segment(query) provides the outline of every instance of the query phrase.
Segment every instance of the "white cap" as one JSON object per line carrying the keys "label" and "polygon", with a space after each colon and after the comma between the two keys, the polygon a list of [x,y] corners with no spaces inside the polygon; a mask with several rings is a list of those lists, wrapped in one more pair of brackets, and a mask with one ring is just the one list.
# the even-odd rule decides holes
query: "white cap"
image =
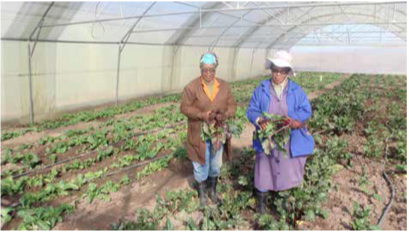
{"label": "white cap", "polygon": [[265,64],[265,68],[270,70],[272,62],[275,66],[280,67],[288,67],[292,69],[290,70],[293,70],[292,63],[292,55],[282,49],[274,54],[273,58],[267,58]]}

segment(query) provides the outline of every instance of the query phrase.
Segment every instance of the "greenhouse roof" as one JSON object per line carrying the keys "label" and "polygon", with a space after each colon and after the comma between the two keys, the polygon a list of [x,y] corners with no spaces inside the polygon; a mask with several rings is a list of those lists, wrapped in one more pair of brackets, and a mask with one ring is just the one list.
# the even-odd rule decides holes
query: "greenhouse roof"
{"label": "greenhouse roof", "polygon": [[270,49],[288,49],[296,44],[305,45],[357,45],[361,44],[386,45],[406,45],[406,2],[255,2],[246,2],[5,2],[1,2],[2,25],[1,40],[113,44],[140,44],[218,47],[232,47]]}

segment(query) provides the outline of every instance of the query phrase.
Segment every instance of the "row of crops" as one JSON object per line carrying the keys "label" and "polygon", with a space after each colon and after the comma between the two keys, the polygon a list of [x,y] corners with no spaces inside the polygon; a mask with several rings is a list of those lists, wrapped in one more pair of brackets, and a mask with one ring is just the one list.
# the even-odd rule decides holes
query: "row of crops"
{"label": "row of crops", "polygon": [[[120,188],[168,166],[169,162],[180,159],[186,159],[186,152],[182,144],[186,138],[186,118],[180,114],[178,107],[172,104],[159,108],[150,114],[139,115],[124,119],[112,118],[115,116],[157,103],[178,102],[181,96],[177,94],[163,98],[151,98],[122,106],[108,108],[101,111],[90,111],[66,115],[55,121],[50,121],[2,132],[2,140],[20,137],[30,131],[40,131],[100,119],[106,119],[98,125],[80,130],[69,130],[57,137],[46,136],[31,144],[27,143],[13,148],[2,148],[2,182],[1,189],[2,201],[9,201],[9,206],[2,209],[2,224],[7,223],[9,228],[26,229],[51,229],[67,214],[76,210],[71,200],[82,200],[90,203],[101,200],[109,202],[111,193],[119,191]],[[223,204],[219,209],[207,208],[204,212],[205,218],[199,222],[185,216],[182,221],[183,229],[234,229],[247,228],[255,223],[259,229],[282,229],[297,228],[297,222],[304,220],[313,221],[316,216],[327,217],[328,212],[319,206],[326,200],[326,194],[331,187],[330,177],[334,173],[337,162],[348,166],[348,161],[354,154],[345,152],[347,144],[342,138],[343,134],[355,132],[357,121],[365,122],[363,133],[368,138],[364,156],[380,158],[383,145],[381,141],[390,131],[384,126],[386,121],[395,132],[393,136],[394,145],[389,147],[395,155],[393,161],[397,171],[406,169],[406,109],[406,89],[395,89],[406,77],[390,77],[354,75],[330,93],[320,97],[312,102],[314,113],[309,123],[310,130],[314,132],[317,145],[314,156],[307,161],[305,181],[302,188],[280,193],[270,205],[277,205],[279,219],[266,215],[253,217],[255,200],[252,196],[252,170],[254,153],[249,149],[244,149],[239,156],[223,168],[218,192],[222,193]],[[180,190],[175,192],[168,192],[164,198],[158,197],[155,209],[151,212],[145,209],[139,209],[135,221],[122,221],[112,224],[112,229],[172,229],[178,216],[184,212],[188,214],[199,210],[195,191]],[[244,112],[252,91],[261,79],[232,83],[233,94],[239,105],[234,119],[241,124],[247,123]],[[317,90],[340,78],[341,74],[315,73],[302,73],[292,79],[301,84],[307,93]],[[388,98],[392,103],[387,106],[388,114],[378,114],[385,106],[382,102]],[[372,99],[371,107],[367,107],[367,99]],[[372,85],[383,86],[375,91]],[[369,228],[370,224],[359,225],[364,228]],[[395,91],[386,91],[388,87]]]}
{"label": "row of crops", "polygon": [[[110,118],[116,115],[122,114],[134,111],[141,108],[161,103],[176,102],[180,102],[180,94],[173,94],[171,95],[156,97],[150,97],[146,99],[132,102],[128,104],[116,107],[111,107],[97,111],[92,110],[88,111],[83,111],[73,114],[66,114],[55,120],[41,122],[26,126],[24,128],[16,129],[9,129],[2,131],[1,137],[1,141],[5,141],[11,139],[19,137],[30,132],[40,132],[45,130],[54,129],[71,125],[74,125],[80,122],[88,122],[100,119],[105,119]],[[311,73],[303,73],[293,78],[293,80],[301,84],[307,93],[322,88],[327,84],[332,82],[340,77],[340,74],[320,73]],[[260,79],[251,79],[249,80],[236,82],[232,84],[236,99],[239,102],[246,100],[251,93],[247,89],[252,89],[260,83]],[[241,94],[241,90],[245,90],[245,94]]]}

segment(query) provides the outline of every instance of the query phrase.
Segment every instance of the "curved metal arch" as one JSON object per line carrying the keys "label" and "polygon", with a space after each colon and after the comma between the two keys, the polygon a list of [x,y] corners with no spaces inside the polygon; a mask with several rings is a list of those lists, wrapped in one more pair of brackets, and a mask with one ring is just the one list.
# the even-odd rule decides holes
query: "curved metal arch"
{"label": "curved metal arch", "polygon": [[[254,27],[248,30],[243,36],[238,39],[234,46],[236,47],[240,47],[250,36],[258,30],[261,28],[257,26],[254,26]],[[264,20],[258,23],[264,24],[262,23],[267,23],[275,18],[272,17],[270,19]],[[406,19],[406,12],[404,12],[398,9],[396,9],[396,12],[401,13]],[[311,6],[311,9],[307,10],[308,11],[304,13],[303,16],[307,15],[311,10],[315,8],[314,6]],[[287,30],[287,33],[292,30],[299,27],[295,26],[294,27],[296,28],[291,28]],[[337,15],[341,15],[344,13],[341,13],[337,14],[331,14],[332,16]],[[276,17],[280,17],[282,12],[280,12],[280,14]],[[308,19],[310,20],[315,19],[316,17],[312,18]],[[307,22],[305,21],[301,22],[303,23]],[[285,35],[285,33],[282,33],[282,35]],[[308,6],[305,7],[308,8]],[[355,7],[354,7],[355,9],[357,8]],[[351,14],[352,13],[348,14],[351,15]],[[378,17],[375,18],[378,19]]]}
{"label": "curved metal arch", "polygon": [[[239,19],[237,19],[234,21],[226,28],[217,36],[216,40],[215,40],[211,43],[209,47],[212,52],[213,50],[216,46],[221,37],[231,28],[238,22],[241,20]],[[249,10],[242,15],[243,17],[248,14],[252,12],[254,10]],[[249,3],[251,2],[246,2]]]}
{"label": "curved metal arch", "polygon": [[[179,31],[175,31],[165,44],[178,45],[178,46],[182,45],[185,40],[187,39],[188,35],[192,33],[195,29],[185,29],[187,30]],[[192,15],[181,27],[191,28],[195,28],[199,24],[200,24],[201,20],[208,18],[213,12],[206,12],[202,14],[204,15],[195,16],[197,15]],[[222,2],[213,2],[209,3],[206,3],[203,8],[219,8],[223,5]]]}
{"label": "curved metal arch", "polygon": [[[233,47],[239,47],[255,32],[259,29],[261,28],[257,26],[254,26],[248,30],[234,43]],[[259,22],[259,24],[266,24],[271,21],[275,17],[271,16],[266,19]],[[288,10],[286,9],[283,10],[277,14],[277,17],[279,17]]]}
{"label": "curved metal arch", "polygon": [[[339,13],[335,14],[330,14],[322,15],[312,18],[308,19],[310,20],[305,20],[299,23],[300,24],[302,24],[308,22],[318,21],[318,19],[327,18],[332,17],[336,15],[343,15],[343,13]],[[268,50],[269,50],[285,36],[285,33],[282,33],[282,34],[265,48]],[[369,14],[345,13],[347,14],[345,15],[354,15],[366,17],[374,19],[378,19],[380,18]],[[310,33],[317,29],[317,28],[321,28],[318,26],[314,27],[310,27],[309,29],[307,29]],[[292,26],[287,32],[287,34],[292,31],[298,28],[300,26]],[[383,26],[374,24],[377,26],[386,30],[387,29]],[[291,47],[296,43],[289,43],[290,46],[288,47]],[[396,25],[393,25],[393,23],[390,24],[397,27],[400,29],[402,29],[402,28]],[[394,34],[401,38],[400,36],[395,33]],[[355,22],[359,23],[359,19]],[[375,20],[374,23],[376,23]],[[308,33],[304,34],[307,35],[307,34]],[[298,39],[297,43],[299,41]],[[338,23],[333,23],[336,24]]]}
{"label": "curved metal arch", "polygon": [[[315,9],[315,6],[311,6],[311,8],[306,11],[308,12],[304,12],[304,14],[300,17],[297,18],[296,20],[297,20],[303,17],[308,14],[314,9]],[[266,37],[263,41],[259,42],[255,48],[256,49],[257,49],[261,46],[258,46],[264,42],[264,41],[268,39],[268,37]],[[239,42],[241,43],[237,46],[241,46],[241,44],[243,44],[246,40],[247,39],[251,36],[250,35],[246,37],[246,39],[242,41]],[[288,28],[287,30],[286,28],[285,33],[283,33],[281,34],[286,34],[288,32]],[[255,31],[254,29],[253,33],[259,29],[260,28],[255,28]],[[269,52],[265,53],[268,54],[268,53]]]}

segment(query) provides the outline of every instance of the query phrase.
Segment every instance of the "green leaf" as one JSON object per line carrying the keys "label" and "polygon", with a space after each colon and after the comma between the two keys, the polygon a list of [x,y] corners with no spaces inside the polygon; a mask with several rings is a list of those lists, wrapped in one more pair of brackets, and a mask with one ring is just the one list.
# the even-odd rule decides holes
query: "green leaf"
{"label": "green leaf", "polygon": [[374,193],[372,196],[373,198],[381,202],[382,202],[382,199],[380,195]]}
{"label": "green leaf", "polygon": [[399,164],[395,166],[397,172],[406,172],[407,170],[407,165],[401,164]]}
{"label": "green leaf", "polygon": [[48,224],[46,222],[39,220],[41,221],[37,221],[36,223],[38,226],[40,230],[49,230],[53,228]]}
{"label": "green leaf", "polygon": [[247,186],[248,185],[248,181],[246,177],[244,176],[240,176],[238,182],[239,184],[243,186]]}
{"label": "green leaf", "polygon": [[173,225],[169,219],[170,218],[166,218],[166,221],[165,226],[161,229],[164,230],[174,230],[174,229]]}
{"label": "green leaf", "polygon": [[370,230],[381,230],[381,228],[379,226],[375,225],[371,225],[367,228]]}
{"label": "green leaf", "polygon": [[1,221],[2,225],[3,225],[8,222],[12,219],[11,215],[9,213],[13,211],[14,209],[11,207],[3,207],[5,208],[1,208]]}
{"label": "green leaf", "polygon": [[334,164],[336,165],[332,165],[330,168],[334,174],[337,173],[343,169],[344,169],[344,166],[343,166],[339,164]]}
{"label": "green leaf", "polygon": [[315,219],[315,215],[314,211],[310,209],[311,210],[307,210],[305,214],[305,219],[310,222],[313,222]]}
{"label": "green leaf", "polygon": [[320,215],[325,219],[327,219],[329,217],[329,213],[328,210],[321,209],[320,211]]}

